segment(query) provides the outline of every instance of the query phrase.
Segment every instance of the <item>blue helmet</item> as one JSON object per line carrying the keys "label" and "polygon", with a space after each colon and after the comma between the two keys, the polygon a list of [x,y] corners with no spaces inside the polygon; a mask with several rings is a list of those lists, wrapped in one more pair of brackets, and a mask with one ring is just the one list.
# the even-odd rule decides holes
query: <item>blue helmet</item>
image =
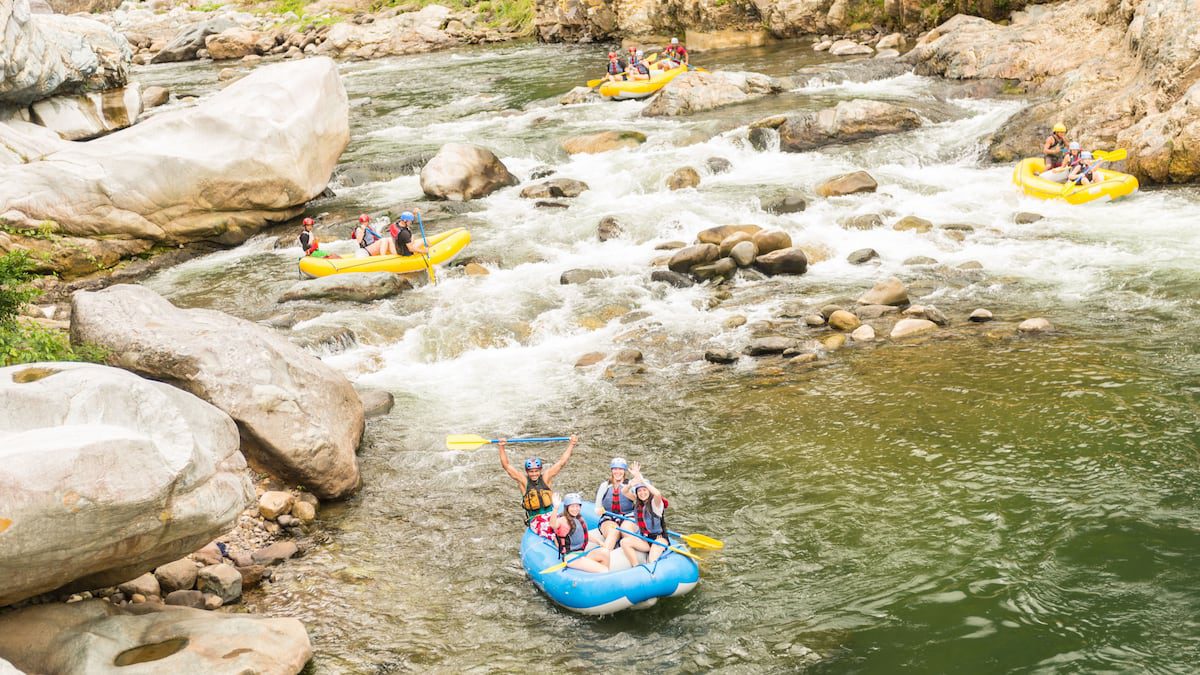
{"label": "blue helmet", "polygon": [[400,214],[399,220],[406,222],[411,222],[415,220],[414,214],[410,211],[405,211]]}
{"label": "blue helmet", "polygon": [[624,458],[616,457],[611,460],[610,465],[610,469],[620,469],[627,470],[628,468],[628,463]]}
{"label": "blue helmet", "polygon": [[569,493],[563,499],[562,504],[564,508],[573,505],[582,505],[583,501],[581,495],[577,493]]}
{"label": "blue helmet", "polygon": [[1081,155],[1081,159],[1088,160],[1093,159],[1093,155],[1091,152],[1087,151],[1082,151],[1080,157]]}
{"label": "blue helmet", "polygon": [[524,465],[527,471],[534,468],[541,469],[543,465],[542,459],[538,457],[531,457],[533,458],[526,459]]}

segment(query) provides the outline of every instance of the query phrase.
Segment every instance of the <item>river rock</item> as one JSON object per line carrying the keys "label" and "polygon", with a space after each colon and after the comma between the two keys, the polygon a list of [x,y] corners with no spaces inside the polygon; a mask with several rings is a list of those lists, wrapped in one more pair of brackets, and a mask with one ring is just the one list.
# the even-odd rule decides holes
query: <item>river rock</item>
{"label": "river rock", "polygon": [[851,339],[857,342],[871,342],[875,340],[876,336],[875,328],[868,324],[864,324],[850,332]]}
{"label": "river rock", "polygon": [[921,126],[921,120],[917,113],[907,108],[884,102],[867,100],[842,101],[833,107],[790,117],[778,128],[780,135],[780,149],[789,152],[804,152],[830,144],[850,142],[913,129]]}
{"label": "river rock", "polygon": [[899,312],[900,307],[876,304],[871,304],[867,305],[862,305],[854,308],[854,314],[864,321],[878,318],[885,315]]}
{"label": "river rock", "polygon": [[141,95],[142,108],[145,110],[163,105],[169,101],[170,91],[164,87],[151,85],[143,89]]}
{"label": "river rock", "polygon": [[204,45],[213,61],[239,59],[245,56],[255,53],[255,43],[259,40],[259,35],[243,27],[233,27],[222,31],[217,34],[206,36]]}
{"label": "river rock", "polygon": [[759,255],[754,262],[755,267],[767,275],[789,274],[801,275],[807,271],[808,259],[804,251],[798,247],[790,247]]}
{"label": "river rock", "polygon": [[642,111],[642,116],[675,116],[686,115],[751,100],[783,91],[783,86],[777,79],[758,73],[722,71],[712,72],[690,71],[677,76],[663,88]]}
{"label": "river rock", "polygon": [[300,523],[305,524],[313,522],[316,516],[316,508],[312,503],[301,501],[297,501],[292,508],[292,514]]}
{"label": "river rock", "polygon": [[607,241],[621,237],[623,230],[620,222],[613,216],[604,216],[598,225],[597,230],[598,239],[602,242]]}
{"label": "river rock", "polygon": [[861,230],[876,229],[884,226],[884,222],[881,216],[877,214],[864,214],[864,215],[850,216],[839,220],[839,225],[846,229],[857,229]]}
{"label": "river rock", "polygon": [[84,140],[94,138],[131,125],[141,112],[142,106],[139,86],[135,83],[121,88],[69,96],[57,96],[35,102],[30,108],[32,121],[53,131],[65,140]]}
{"label": "river rock", "polygon": [[267,566],[277,565],[295,556],[298,552],[298,547],[293,541],[278,541],[267,546],[252,553],[252,558],[255,564]]}
{"label": "river rock", "polygon": [[979,323],[991,321],[993,318],[992,312],[983,308],[977,308],[971,312],[968,318],[969,321]]}
{"label": "river rock", "polygon": [[874,192],[878,185],[871,175],[864,171],[857,171],[852,173],[838,176],[817,186],[816,193],[821,197],[843,196],[863,192]]}
{"label": "river rock", "polygon": [[984,269],[982,263],[973,260],[971,261],[966,261],[956,266],[956,269],[967,271],[975,271]]}
{"label": "river rock", "polygon": [[203,593],[215,595],[226,605],[236,602],[242,596],[242,575],[232,565],[222,563],[214,565],[207,566],[199,570],[197,577],[197,589]]}
{"label": "river rock", "polygon": [[926,256],[912,256],[912,257],[905,259],[902,264],[906,266],[925,266],[934,265],[938,263],[936,259]]}
{"label": "river rock", "polygon": [[603,100],[601,96],[592,88],[584,86],[577,86],[561,97],[558,102],[562,105],[570,105],[599,102]]}
{"label": "river rock", "polygon": [[242,319],[207,309],[179,309],[143,286],[117,285],[94,293],[78,292],[72,296],[71,341],[93,343],[109,350],[111,362],[144,375],[176,385],[225,410],[238,424],[244,440],[242,448],[251,461],[289,483],[300,484],[324,499],[349,495],[360,486],[356,452],[364,427],[363,406],[352,386],[340,373],[272,331]]}
{"label": "river rock", "polygon": [[697,187],[700,182],[700,177],[698,172],[692,167],[681,167],[673,172],[667,179],[666,184],[669,189],[674,190],[678,190]]}
{"label": "river rock", "polygon": [[30,11],[29,0],[6,0],[0,7],[0,102],[22,106],[58,94],[74,94],[118,88],[126,84],[133,51],[123,36],[104,24],[89,18],[51,14],[35,14]]}
{"label": "river rock", "polygon": [[803,193],[798,191],[789,192],[789,193],[774,203],[767,207],[767,211],[778,215],[803,212],[807,206],[807,200]]}
{"label": "river rock", "polygon": [[731,258],[721,258],[712,263],[697,265],[690,269],[689,273],[698,280],[726,279],[731,278],[738,268],[738,264]]}
{"label": "river rock", "polygon": [[833,42],[832,40],[821,40],[813,44],[812,49],[819,52],[822,51],[826,51],[832,46]]}
{"label": "river rock", "polygon": [[187,558],[182,558],[160,566],[154,570],[154,575],[164,596],[175,591],[193,589],[197,576],[197,568],[193,561]]}
{"label": "river rock", "polygon": [[751,126],[747,133],[747,140],[754,149],[760,152],[770,152],[778,149],[779,141],[779,134],[777,129],[768,127],[758,126]]}
{"label": "river rock", "polygon": [[910,337],[922,334],[937,329],[936,324],[926,319],[918,319],[911,318],[907,319],[902,319],[895,324],[890,334],[891,338],[896,339]]}
{"label": "river rock", "polygon": [[759,255],[773,252],[792,247],[792,240],[789,234],[785,232],[777,230],[764,230],[753,233],[752,241],[755,245]]}
{"label": "river rock", "polygon": [[722,157],[712,157],[706,160],[705,164],[710,174],[714,175],[728,172],[734,167],[731,161]]}
{"label": "river rock", "polygon": [[322,193],[349,138],[346,98],[335,64],[327,59],[309,59],[263,67],[195,106],[159,114],[134,126],[86,143],[50,143],[0,123],[0,137],[13,133],[32,143],[37,150],[26,163],[0,166],[0,212],[12,227],[38,229],[46,220],[55,222],[55,234],[168,243],[202,240],[226,244],[241,243],[269,220],[282,220],[300,214],[302,205]]}
{"label": "river rock", "polygon": [[719,242],[719,253],[720,257],[724,257],[729,256],[734,246],[740,243],[752,241],[752,236],[745,232],[735,232]]}
{"label": "river rock", "polygon": [[262,517],[269,520],[275,520],[281,515],[289,513],[294,502],[294,497],[290,492],[284,491],[269,491],[260,496],[258,504],[258,510]]}
{"label": "river rock", "polygon": [[567,178],[553,178],[524,187],[519,195],[523,198],[559,198],[563,197],[572,198],[576,197],[590,188],[585,182]]}
{"label": "river rock", "polygon": [[690,277],[683,273],[669,270],[656,270],[651,273],[651,281],[661,282],[666,283],[677,288],[687,288],[693,286],[694,282]]}
{"label": "river rock", "polygon": [[579,368],[585,368],[602,362],[605,358],[605,354],[602,352],[590,352],[583,355],[577,359],[574,367]]}
{"label": "river rock", "polygon": [[[78,363],[53,363],[0,368],[0,579],[0,606],[61,587],[89,589],[123,583],[156,566],[189,553],[230,528],[253,494],[239,453],[237,429],[227,415],[186,392],[114,368]],[[79,467],[104,467],[103,471],[83,470]]]}
{"label": "river rock", "polygon": [[896,49],[878,49],[872,58],[877,59],[894,59],[900,57],[900,51]]}
{"label": "river rock", "polygon": [[833,312],[828,319],[828,324],[834,329],[847,332],[855,330],[862,325],[860,319],[855,315],[847,311],[839,309]]}
{"label": "river rock", "polygon": [[118,585],[119,591],[130,597],[136,594],[140,594],[144,596],[161,596],[161,591],[160,586],[154,574],[147,572],[132,580]]}
{"label": "river rock", "polygon": [[757,248],[752,241],[743,241],[734,245],[730,251],[730,258],[736,263],[738,267],[748,267],[753,263],[758,253]]}
{"label": "river rock", "polygon": [[601,153],[623,148],[635,148],[646,141],[645,134],[635,131],[605,131],[596,133],[572,137],[562,141],[561,147],[570,155],[585,153]]}
{"label": "river rock", "polygon": [[612,273],[607,270],[597,269],[574,269],[563,272],[560,276],[560,285],[582,284],[595,279],[601,279],[610,277]]}
{"label": "river rock", "polygon": [[1053,324],[1045,318],[1038,317],[1024,320],[1018,326],[1018,331],[1024,333],[1041,333],[1052,332],[1054,328]]}
{"label": "river rock", "polygon": [[786,350],[796,346],[796,340],[787,337],[779,336],[766,336],[752,339],[744,349],[744,353],[751,356],[759,356],[775,354],[781,354]]}
{"label": "river rock", "polygon": [[673,272],[687,272],[694,266],[713,262],[718,258],[719,250],[717,245],[710,243],[703,243],[679,249],[672,255],[668,264],[668,269]]}
{"label": "river rock", "polygon": [[697,242],[718,245],[732,235],[739,232],[748,234],[752,236],[763,229],[756,225],[725,225],[705,229],[700,231],[697,236]]}
{"label": "river rock", "polygon": [[206,609],[205,594],[197,590],[177,590],[169,593],[164,597],[164,603],[169,606],[173,606],[186,607],[201,610]]}
{"label": "river rock", "polygon": [[907,289],[898,278],[892,277],[875,284],[873,288],[862,295],[857,301],[859,305],[879,305],[900,306],[909,304]]}
{"label": "river rock", "polygon": [[362,403],[365,417],[370,418],[382,416],[388,414],[394,406],[395,399],[393,394],[386,390],[356,386],[356,391]]}
{"label": "river rock", "polygon": [[99,599],[69,604],[47,604],[29,607],[0,616],[0,652],[17,667],[30,673],[291,673],[299,673],[311,656],[311,646],[302,623],[292,618],[264,618],[246,614],[211,613],[196,609],[150,605],[122,608]]}
{"label": "river rock", "polygon": [[228,17],[221,16],[192,24],[181,28],[171,40],[151,59],[151,63],[162,63],[192,60],[197,58],[197,52],[205,47],[205,42],[208,37],[237,27],[236,23]]}
{"label": "river rock", "polygon": [[280,298],[279,302],[303,300],[335,300],[355,302],[368,302],[394,296],[402,292],[413,288],[413,283],[408,276],[383,272],[374,273],[336,274],[318,278],[298,281],[288,288]]}
{"label": "river rock", "polygon": [[879,254],[872,248],[864,248],[853,251],[847,256],[847,260],[850,264],[857,265],[863,264],[871,260],[879,258]]}
{"label": "river rock", "polygon": [[460,41],[451,34],[452,9],[438,4],[428,4],[416,11],[406,11],[390,16],[375,13],[369,22],[342,21],[334,24],[330,27],[324,41],[313,47],[314,53],[357,60],[364,60],[426,52],[451,47]]}
{"label": "river rock", "polygon": [[803,317],[803,320],[806,326],[811,327],[820,327],[827,324],[827,318],[820,314],[808,314]]}
{"label": "river rock", "polygon": [[420,171],[420,182],[423,193],[429,198],[456,201],[466,201],[486,196],[499,189],[517,184],[518,180],[496,156],[493,152],[481,146],[467,143],[449,143],[442,146],[438,152]]}
{"label": "river rock", "polygon": [[844,39],[834,41],[828,50],[829,54],[836,56],[845,56],[868,55],[875,51],[869,46],[860,44],[852,40]]}
{"label": "river rock", "polygon": [[719,364],[730,364],[735,362],[740,358],[737,354],[731,350],[720,348],[711,348],[704,351],[704,359],[709,362]]}
{"label": "river rock", "polygon": [[902,218],[893,225],[893,229],[897,231],[914,231],[920,233],[927,233],[931,231],[933,226],[932,222],[912,215]]}
{"label": "river rock", "polygon": [[1031,224],[1044,218],[1039,214],[1028,212],[1018,212],[1014,217],[1014,222],[1017,224]]}

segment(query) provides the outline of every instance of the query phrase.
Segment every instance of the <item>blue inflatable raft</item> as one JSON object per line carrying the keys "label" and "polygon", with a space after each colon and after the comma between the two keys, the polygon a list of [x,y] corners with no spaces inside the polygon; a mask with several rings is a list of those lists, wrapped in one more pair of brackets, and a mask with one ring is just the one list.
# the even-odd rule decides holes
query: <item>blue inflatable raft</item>
{"label": "blue inflatable raft", "polygon": [[[557,604],[571,611],[591,615],[607,615],[629,608],[643,609],[654,605],[659,598],[681,596],[692,590],[699,582],[699,569],[696,562],[686,556],[668,551],[653,563],[645,564],[646,554],[639,553],[640,565],[631,568],[619,545],[612,555],[612,571],[607,573],[593,573],[567,568],[544,574],[540,572],[561,561],[556,545],[526,528],[521,545],[521,562],[533,582]],[[589,528],[589,550],[599,546],[603,539],[598,530],[599,517],[595,515],[593,502],[583,502],[582,514]],[[672,541],[673,545],[687,551],[685,543]]]}

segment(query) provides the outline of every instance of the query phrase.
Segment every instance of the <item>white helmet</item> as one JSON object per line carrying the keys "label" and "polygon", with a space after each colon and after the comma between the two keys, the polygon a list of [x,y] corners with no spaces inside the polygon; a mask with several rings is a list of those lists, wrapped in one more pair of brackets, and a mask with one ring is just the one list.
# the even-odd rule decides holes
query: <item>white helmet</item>
{"label": "white helmet", "polygon": [[679,42],[678,38],[672,37],[670,41],[671,44],[679,44]]}
{"label": "white helmet", "polygon": [[636,56],[638,57],[642,57],[644,54],[643,50],[639,49],[636,52]]}

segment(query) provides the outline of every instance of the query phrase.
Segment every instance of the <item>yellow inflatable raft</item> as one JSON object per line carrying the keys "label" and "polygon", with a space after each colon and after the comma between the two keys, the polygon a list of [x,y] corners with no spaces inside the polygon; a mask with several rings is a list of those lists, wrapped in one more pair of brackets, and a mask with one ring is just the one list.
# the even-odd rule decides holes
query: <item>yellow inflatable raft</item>
{"label": "yellow inflatable raft", "polygon": [[1025,194],[1044,200],[1060,198],[1071,204],[1077,205],[1099,200],[1110,201],[1126,196],[1136,191],[1139,186],[1137,179],[1130,175],[1106,169],[1095,169],[1094,173],[1100,180],[1094,184],[1065,187],[1065,175],[1059,174],[1059,182],[1037,175],[1044,169],[1044,161],[1040,158],[1026,158],[1019,162],[1013,173],[1013,182],[1021,188]]}
{"label": "yellow inflatable raft", "polygon": [[[302,275],[312,278],[344,273],[384,272],[401,273],[421,272],[426,270],[426,257],[419,255],[403,256],[397,255],[379,256],[335,258],[317,258],[306,256],[299,261],[299,269]],[[428,264],[437,265],[451,260],[469,244],[471,239],[469,231],[465,228],[455,228],[429,237],[429,249]]]}
{"label": "yellow inflatable raft", "polygon": [[665,71],[657,70],[651,70],[651,80],[633,80],[618,82],[604,82],[600,87],[599,92],[601,96],[607,99],[620,100],[639,99],[651,96],[677,76],[688,71],[687,65]]}

